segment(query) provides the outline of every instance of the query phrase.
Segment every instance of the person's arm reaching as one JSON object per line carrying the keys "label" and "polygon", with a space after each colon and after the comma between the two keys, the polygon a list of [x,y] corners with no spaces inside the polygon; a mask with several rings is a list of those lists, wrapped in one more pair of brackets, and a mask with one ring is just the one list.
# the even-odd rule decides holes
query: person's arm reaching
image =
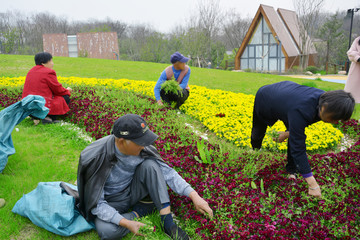
{"label": "person's arm reaching", "polygon": [[159,164],[164,176],[165,180],[167,184],[172,190],[178,194],[183,196],[187,196],[191,198],[195,206],[196,210],[204,214],[207,213],[212,219],[213,215],[213,212],[206,201],[198,195],[198,194],[190,185],[190,184],[185,181],[174,169],[170,167],[165,163],[161,161],[157,161]]}
{"label": "person's arm reaching", "polygon": [[161,101],[160,92],[162,83],[164,83],[167,79],[166,73],[167,72],[163,71],[160,76],[154,88],[154,92],[155,98],[157,101]]}
{"label": "person's arm reaching", "polygon": [[209,205],[204,199],[200,197],[196,191],[194,191],[190,193],[189,196],[192,200],[194,204],[196,210],[205,215],[207,214],[211,219],[213,216],[213,212]]}
{"label": "person's arm reaching", "polygon": [[354,42],[352,44],[350,48],[347,52],[348,57],[350,61],[354,62],[358,62],[360,58],[360,53],[357,49],[357,45],[359,45],[359,40],[360,38],[356,38]]}
{"label": "person's arm reaching", "polygon": [[48,86],[51,90],[54,95],[54,96],[58,96],[71,95],[70,89],[67,89],[63,87],[61,83],[58,82],[57,77],[55,72],[50,72],[47,76],[47,84]]}
{"label": "person's arm reaching", "polygon": [[137,236],[144,236],[144,235],[139,233],[140,228],[143,226],[145,226],[146,225],[140,222],[129,220],[125,218],[124,218],[117,224],[128,229]]}
{"label": "person's arm reaching", "polygon": [[126,228],[136,235],[140,236],[144,236],[143,235],[139,233],[140,226],[141,227],[145,225],[145,224],[135,221],[126,219],[120,214],[118,212],[115,208],[111,207],[107,202],[104,197],[104,191],[102,191],[102,194],[96,208],[95,206],[91,211],[92,214],[97,216],[100,219],[106,222],[110,222],[116,225],[118,225]]}
{"label": "person's arm reaching", "polygon": [[299,169],[300,174],[302,175],[309,185],[309,194],[316,197],[321,197],[321,190],[314,177],[306,153],[306,145],[305,140],[306,142],[305,128],[308,124],[306,122],[300,114],[293,113],[289,118],[289,136],[290,152],[293,158],[296,165]]}
{"label": "person's arm reaching", "polygon": [[320,187],[317,182],[315,178],[313,177],[315,176],[313,176],[309,177],[305,178],[305,179],[307,182],[309,186],[308,194],[318,198],[321,198],[321,191]]}

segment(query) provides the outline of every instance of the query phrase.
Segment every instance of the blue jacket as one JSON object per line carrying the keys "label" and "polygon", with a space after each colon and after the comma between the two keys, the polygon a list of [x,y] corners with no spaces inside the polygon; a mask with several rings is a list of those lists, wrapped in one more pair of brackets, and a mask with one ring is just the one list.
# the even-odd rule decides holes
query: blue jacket
{"label": "blue jacket", "polygon": [[320,97],[325,91],[319,89],[301,85],[289,81],[285,81],[261,87],[258,91],[255,99],[254,110],[258,117],[264,121],[268,126],[272,126],[277,120],[283,121],[290,134],[289,137],[289,147],[288,152],[294,159],[300,173],[304,175],[311,173],[311,170],[306,153],[306,146],[305,142],[306,138],[305,131],[305,127],[314,123],[320,120],[318,103]]}
{"label": "blue jacket", "polygon": [[0,173],[2,172],[6,165],[9,156],[15,153],[15,149],[12,141],[11,134],[15,126],[28,116],[31,115],[35,117],[43,119],[48,115],[49,109],[45,105],[45,100],[43,97],[35,95],[29,95],[20,101],[4,109],[0,113]]}

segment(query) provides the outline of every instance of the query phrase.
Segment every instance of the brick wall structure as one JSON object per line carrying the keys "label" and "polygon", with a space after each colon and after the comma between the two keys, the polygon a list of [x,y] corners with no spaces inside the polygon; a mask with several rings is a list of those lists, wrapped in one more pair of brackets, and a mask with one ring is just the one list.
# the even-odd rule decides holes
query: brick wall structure
{"label": "brick wall structure", "polygon": [[99,58],[104,59],[116,59],[114,56],[114,52],[119,53],[118,45],[118,41],[116,32],[100,32],[96,33],[78,33],[77,35],[78,53],[79,57]]}
{"label": "brick wall structure", "polygon": [[[76,34],[77,44],[77,53],[78,57],[84,57],[106,59],[116,59],[115,53],[119,55],[118,40],[116,32],[96,32],[94,33],[80,33]],[[49,52],[54,56],[64,56],[69,57],[69,53],[68,36],[65,34],[43,34],[43,48],[45,52]]]}
{"label": "brick wall structure", "polygon": [[49,52],[50,53],[54,56],[64,56],[68,57],[69,55],[68,43],[67,36],[66,34],[44,34],[43,37],[43,48],[45,52]]}

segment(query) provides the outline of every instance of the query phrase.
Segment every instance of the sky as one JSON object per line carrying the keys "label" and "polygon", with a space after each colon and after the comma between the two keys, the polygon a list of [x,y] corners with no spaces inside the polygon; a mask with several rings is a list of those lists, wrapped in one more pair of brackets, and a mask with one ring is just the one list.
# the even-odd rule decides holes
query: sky
{"label": "sky", "polygon": [[[182,25],[191,15],[196,10],[197,4],[197,0],[106,0],[58,0],[37,1],[34,5],[34,1],[24,0],[0,0],[0,12],[16,10],[28,14],[45,11],[66,18],[71,21],[92,19],[103,20],[108,17],[114,20],[118,20],[130,24],[149,24],[158,31],[164,32],[170,32],[173,27],[177,25]],[[260,4],[273,6],[275,9],[282,8],[293,10],[293,0],[220,0],[220,6],[223,11],[233,10],[241,14],[242,17],[246,17],[253,18]],[[331,12],[335,12],[338,10],[345,10],[351,8],[360,7],[360,0],[326,0],[323,7],[324,11]],[[360,14],[359,10],[356,14]]]}

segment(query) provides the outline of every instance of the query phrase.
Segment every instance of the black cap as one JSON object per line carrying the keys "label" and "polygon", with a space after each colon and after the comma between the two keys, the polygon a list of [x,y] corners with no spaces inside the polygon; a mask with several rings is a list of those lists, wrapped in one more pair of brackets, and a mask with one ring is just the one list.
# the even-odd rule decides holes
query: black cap
{"label": "black cap", "polygon": [[152,144],[158,137],[156,134],[149,129],[145,121],[141,116],[134,114],[128,114],[123,116],[116,120],[113,126],[112,132],[116,137],[130,140],[141,146],[147,146]]}

